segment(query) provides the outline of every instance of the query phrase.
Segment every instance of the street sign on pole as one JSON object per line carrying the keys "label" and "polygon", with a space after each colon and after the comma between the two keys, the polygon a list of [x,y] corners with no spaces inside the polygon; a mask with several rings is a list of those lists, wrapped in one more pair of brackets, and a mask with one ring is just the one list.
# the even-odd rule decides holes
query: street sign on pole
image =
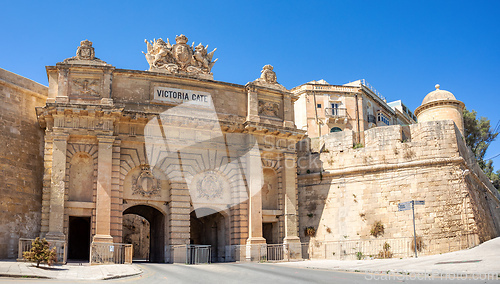
{"label": "street sign on pole", "polygon": [[404,211],[412,209],[413,220],[414,236],[414,245],[415,257],[418,258],[417,253],[416,231],[415,220],[415,211],[414,206],[417,205],[425,205],[425,201],[423,200],[418,201],[412,200],[411,201],[403,202],[398,204],[398,210],[400,211]]}
{"label": "street sign on pole", "polygon": [[403,202],[398,204],[398,210],[400,211],[404,211],[412,209],[411,202],[412,201],[407,201],[409,202]]}

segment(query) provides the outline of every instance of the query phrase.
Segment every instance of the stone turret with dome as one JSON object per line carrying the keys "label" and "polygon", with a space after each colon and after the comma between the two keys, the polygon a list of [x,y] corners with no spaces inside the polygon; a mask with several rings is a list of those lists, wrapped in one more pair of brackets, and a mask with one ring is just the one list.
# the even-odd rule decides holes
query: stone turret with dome
{"label": "stone turret with dome", "polygon": [[423,100],[421,105],[415,111],[415,115],[417,116],[418,122],[445,120],[453,120],[460,131],[464,135],[463,110],[465,106],[463,102],[457,100],[451,92],[445,90],[441,90],[439,83],[434,86],[437,89],[427,94]]}

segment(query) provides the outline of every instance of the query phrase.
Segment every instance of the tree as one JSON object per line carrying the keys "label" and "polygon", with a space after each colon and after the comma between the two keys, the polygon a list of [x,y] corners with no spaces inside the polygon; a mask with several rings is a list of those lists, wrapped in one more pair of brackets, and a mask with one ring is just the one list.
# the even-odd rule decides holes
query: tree
{"label": "tree", "polygon": [[38,268],[41,263],[46,263],[50,266],[57,261],[56,247],[50,248],[50,244],[45,238],[41,240],[38,236],[36,239],[32,241],[32,246],[30,251],[23,252],[23,258],[29,261],[36,262]]}
{"label": "tree", "polygon": [[493,166],[493,161],[484,161],[484,157],[489,146],[496,138],[499,134],[499,124],[492,130],[489,119],[485,117],[481,117],[477,120],[477,112],[473,110],[469,112],[467,109],[464,109],[464,128],[466,144],[471,148],[480,167],[483,171],[490,179],[495,187],[500,190],[500,169],[495,174]]}

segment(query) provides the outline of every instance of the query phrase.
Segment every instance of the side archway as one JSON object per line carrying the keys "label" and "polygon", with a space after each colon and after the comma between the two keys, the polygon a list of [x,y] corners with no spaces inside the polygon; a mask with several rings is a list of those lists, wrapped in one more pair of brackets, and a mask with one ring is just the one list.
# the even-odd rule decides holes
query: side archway
{"label": "side archway", "polygon": [[123,215],[132,214],[138,215],[142,217],[148,221],[150,226],[149,239],[149,261],[154,262],[163,263],[165,259],[165,217],[163,213],[157,209],[153,207],[146,205],[136,205],[126,209],[123,213]]}

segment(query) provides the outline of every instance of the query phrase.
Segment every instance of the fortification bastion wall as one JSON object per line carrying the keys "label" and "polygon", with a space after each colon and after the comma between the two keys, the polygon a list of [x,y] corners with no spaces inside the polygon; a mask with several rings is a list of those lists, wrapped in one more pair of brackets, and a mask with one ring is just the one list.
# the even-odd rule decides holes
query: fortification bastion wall
{"label": "fortification bastion wall", "polygon": [[[316,139],[304,139],[298,146],[298,179],[300,234],[302,240],[314,242],[363,239],[367,240],[376,239],[370,231],[378,221],[385,226],[383,238],[413,237],[412,211],[398,211],[398,203],[414,200],[425,200],[425,205],[416,207],[416,234],[437,240],[452,237],[470,235],[480,243],[500,235],[500,214],[498,193],[476,164],[474,157],[466,147],[460,132],[452,120],[419,123],[404,127],[398,125],[371,129],[365,132],[364,146],[354,145],[353,132],[347,131],[329,134]],[[306,227],[313,227],[317,230],[314,236],[306,236]],[[450,249],[446,243],[446,249],[443,242],[442,250],[433,253],[445,252]]]}
{"label": "fortification bastion wall", "polygon": [[44,105],[47,97],[47,87],[0,68],[0,146],[0,190],[1,194],[0,201],[0,249],[0,258],[17,258],[18,241],[20,237],[35,237],[39,235],[40,227],[43,163],[43,131],[38,125],[35,111],[35,107]]}

